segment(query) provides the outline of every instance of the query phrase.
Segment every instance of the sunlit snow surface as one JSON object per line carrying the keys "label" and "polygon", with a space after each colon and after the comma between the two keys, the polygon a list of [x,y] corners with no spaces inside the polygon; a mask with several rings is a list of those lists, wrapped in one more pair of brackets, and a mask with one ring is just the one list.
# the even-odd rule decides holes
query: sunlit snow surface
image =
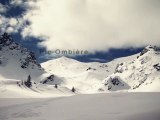
{"label": "sunlit snow surface", "polygon": [[160,120],[160,93],[107,93],[103,94],[81,95],[77,95],[70,97],[66,97],[46,99],[0,99],[0,120]]}

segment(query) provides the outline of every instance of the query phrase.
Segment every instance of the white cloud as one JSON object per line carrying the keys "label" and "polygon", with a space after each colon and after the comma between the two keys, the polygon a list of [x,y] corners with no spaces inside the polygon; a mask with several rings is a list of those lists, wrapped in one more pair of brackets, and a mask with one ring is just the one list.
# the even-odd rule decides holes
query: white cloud
{"label": "white cloud", "polygon": [[0,15],[0,32],[3,32],[1,33],[5,32],[12,33],[16,33],[25,26],[24,24],[24,20],[21,18],[11,18],[13,17],[9,18],[8,18],[4,16]]}
{"label": "white cloud", "polygon": [[34,7],[35,5],[36,0],[11,0],[10,3],[10,5],[16,6],[20,6],[26,8],[26,9]]}
{"label": "white cloud", "polygon": [[[33,2],[36,0],[10,0],[9,3],[10,4],[4,5],[0,3],[0,31],[1,33],[6,32],[11,33],[15,33],[19,32],[22,29],[26,29],[26,19],[25,19],[22,17],[21,16],[17,17],[11,17],[12,15],[9,17],[5,16],[5,14],[9,11],[7,10],[12,10],[12,8],[13,6],[15,10],[17,6],[25,7],[23,8],[27,10],[29,9],[33,9],[31,8],[35,6],[32,4],[36,2]],[[1,14],[2,13],[4,14]],[[23,13],[22,14],[23,16]]]}
{"label": "white cloud", "polygon": [[7,33],[11,33],[15,32],[14,28],[12,27],[7,27],[6,31]]}
{"label": "white cloud", "polygon": [[8,20],[7,18],[1,15],[0,16],[0,30],[1,32],[5,32],[7,26]]}
{"label": "white cloud", "polygon": [[[160,29],[160,1],[156,0],[94,0],[40,0],[34,3],[35,9],[28,10],[26,14],[22,18],[31,21],[31,25],[26,27],[22,33],[23,36],[33,36],[40,37],[45,36],[47,39],[40,44],[51,50],[54,49],[81,49],[88,50],[92,52],[97,51],[102,51],[110,48],[133,47],[137,47],[144,46],[149,44],[156,45],[160,45],[160,37],[159,33]],[[34,4],[27,4],[32,6]]]}
{"label": "white cloud", "polygon": [[11,18],[9,21],[9,25],[12,26],[18,25],[17,24],[18,22],[16,18]]}
{"label": "white cloud", "polygon": [[7,11],[7,7],[4,5],[0,3],[0,13],[5,13]]}
{"label": "white cloud", "polygon": [[11,0],[10,3],[11,5],[18,6],[23,4],[23,0]]}

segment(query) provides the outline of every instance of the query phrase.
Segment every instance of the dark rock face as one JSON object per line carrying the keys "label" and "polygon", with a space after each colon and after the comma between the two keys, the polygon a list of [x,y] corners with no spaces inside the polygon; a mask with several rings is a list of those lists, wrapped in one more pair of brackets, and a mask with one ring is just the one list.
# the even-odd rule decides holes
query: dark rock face
{"label": "dark rock face", "polygon": [[140,54],[140,56],[144,55],[146,53],[151,50],[153,50],[157,52],[158,51],[160,51],[160,47],[154,46],[150,46],[152,45],[148,46],[145,48],[143,50]]}
{"label": "dark rock face", "polygon": [[0,37],[0,45],[3,46],[9,45],[13,42],[11,36],[9,34],[5,33],[1,36]]}
{"label": "dark rock face", "polygon": [[[28,52],[24,52],[26,53],[25,57],[20,59],[21,67],[23,68],[27,68],[29,65],[29,63],[33,63],[34,66],[34,64],[37,65],[40,69],[41,67],[39,63],[37,63],[37,61],[33,52],[29,51],[26,51]],[[23,54],[23,51],[22,52]]]}
{"label": "dark rock face", "polygon": [[112,78],[111,81],[113,85],[119,85],[120,81],[119,82],[118,78],[114,77],[116,78]]}
{"label": "dark rock face", "polygon": [[40,82],[43,84],[45,84],[51,81],[54,81],[54,75],[49,75],[51,76],[49,76],[44,80]]}
{"label": "dark rock face", "polygon": [[152,66],[154,67],[157,71],[160,71],[160,64],[159,63]]}
{"label": "dark rock face", "polygon": [[4,33],[4,34],[0,36],[0,50],[3,50],[3,48],[7,48],[9,49],[7,50],[12,52],[12,55],[17,55],[18,52],[21,53],[21,58],[19,60],[21,68],[25,69],[26,68],[30,65],[31,65],[33,69],[36,65],[40,71],[42,69],[41,66],[37,61],[34,53],[33,52],[28,50],[22,46],[17,43],[15,43],[10,35],[6,33]]}
{"label": "dark rock face", "polygon": [[86,69],[86,71],[93,70],[95,71],[97,69],[93,68],[90,67]]}
{"label": "dark rock face", "polygon": [[[104,85],[107,86],[108,86],[108,90],[111,90],[113,86],[117,86],[121,83],[117,77],[113,77],[115,78],[110,78],[110,81],[106,81],[108,82]],[[109,84],[109,82],[110,82],[110,83]]]}
{"label": "dark rock face", "polygon": [[106,89],[111,90],[115,88],[116,88],[116,85],[118,87],[119,86],[122,90],[124,86],[125,89],[124,84],[123,82],[122,84],[122,80],[117,76],[113,76],[115,77],[109,77],[106,82],[105,85],[105,86],[109,88]]}
{"label": "dark rock face", "polygon": [[140,56],[141,56],[148,52],[150,50],[148,49],[145,48],[145,50],[144,48],[142,52],[140,52]]}
{"label": "dark rock face", "polygon": [[156,51],[160,51],[160,47],[154,46],[153,50],[154,49]]}
{"label": "dark rock face", "polygon": [[122,73],[124,71],[122,69],[118,69],[124,65],[124,63],[119,63],[121,64],[118,64],[115,70],[115,73]]}

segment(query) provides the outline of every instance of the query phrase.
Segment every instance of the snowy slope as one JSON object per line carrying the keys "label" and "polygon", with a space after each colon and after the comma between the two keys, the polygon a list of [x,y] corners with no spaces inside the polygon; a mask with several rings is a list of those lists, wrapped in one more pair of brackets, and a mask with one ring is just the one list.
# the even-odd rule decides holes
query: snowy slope
{"label": "snowy slope", "polygon": [[104,86],[103,88],[107,90],[114,91],[124,90],[125,91],[160,91],[160,48],[159,48],[155,46],[148,46],[140,53],[139,54],[136,59],[128,61],[125,61],[119,64],[115,70],[115,73],[107,77],[104,81]]}
{"label": "snowy slope", "polygon": [[[6,33],[0,36],[0,97],[40,97],[55,96],[64,95],[65,91],[67,95],[71,93],[69,89],[63,87],[57,86],[60,88],[56,89],[55,90],[54,84],[60,84],[61,80],[56,76],[52,74],[47,73],[36,60],[34,53],[28,50],[22,46],[14,42],[10,35]],[[26,81],[29,74],[31,77],[32,88],[27,88],[25,84],[24,86],[24,81]],[[44,85],[40,83],[50,82],[48,81],[52,81],[52,85]]]}
{"label": "snowy slope", "polygon": [[41,98],[52,97],[69,96],[74,94],[68,89],[64,87],[59,86],[59,88],[56,88],[52,85],[44,85],[39,83],[33,84],[31,88],[26,87],[28,86],[22,85],[21,84],[21,80],[6,79],[2,81],[1,79],[0,84],[0,98]]}
{"label": "snowy slope", "polygon": [[31,76],[34,80],[38,80],[38,77],[44,73],[46,73],[45,72],[40,65],[36,60],[34,53],[28,50],[22,46],[14,42],[11,37],[7,34],[3,34],[0,38],[0,79],[17,79],[22,80],[26,79],[28,75],[32,75]]}
{"label": "snowy slope", "polygon": [[102,84],[102,80],[114,72],[117,65],[119,63],[125,60],[130,60],[137,57],[134,54],[133,56],[116,59],[108,63],[100,63],[96,62],[86,63],[80,62],[76,60],[70,58],[64,57],[59,58],[52,60],[50,60],[41,64],[44,69],[49,73],[54,74],[58,76],[62,79],[62,86],[64,86],[71,89],[74,86],[78,92],[83,93],[94,93],[102,90],[100,89],[98,90]]}
{"label": "snowy slope", "polygon": [[47,82],[47,78],[50,78],[50,76],[52,77],[49,81],[52,79],[56,79],[55,82],[58,80],[58,77],[57,77],[52,74],[48,74],[41,66],[37,61],[35,56],[33,52],[31,51],[30,51],[19,44],[14,42],[10,35],[9,35],[6,33],[0,36],[0,80],[5,79],[9,79],[26,80],[28,76],[29,75],[30,75],[33,81],[36,82],[43,82],[46,80]]}

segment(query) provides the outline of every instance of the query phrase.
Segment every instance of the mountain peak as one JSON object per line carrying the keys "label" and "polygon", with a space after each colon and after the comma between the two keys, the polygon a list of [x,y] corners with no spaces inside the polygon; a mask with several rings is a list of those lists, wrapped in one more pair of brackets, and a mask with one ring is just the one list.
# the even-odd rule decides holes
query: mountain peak
{"label": "mountain peak", "polygon": [[62,61],[67,62],[67,61],[70,62],[68,61],[72,62],[70,61],[78,62],[80,62],[76,60],[65,56],[63,56],[56,59],[57,60],[61,61],[64,62]]}
{"label": "mountain peak", "polygon": [[[0,36],[0,66],[4,66],[2,67],[0,67],[1,74],[5,77],[4,78],[24,79],[25,74],[30,75],[28,74],[32,75],[33,72],[30,71],[34,71],[38,72],[35,74],[40,74],[44,72],[44,71],[40,64],[37,61],[34,52],[31,51],[26,48],[25,48],[21,45],[15,42],[14,41],[10,35],[7,33],[5,33]],[[16,72],[15,70],[16,68]]]}
{"label": "mountain peak", "polygon": [[151,46],[153,45],[149,45],[144,48],[144,49],[157,51],[160,51],[160,47],[156,46],[157,45]]}
{"label": "mountain peak", "polygon": [[71,59],[65,56],[62,56],[57,59]]}
{"label": "mountain peak", "polygon": [[150,51],[151,51],[155,52],[160,51],[160,47],[150,45],[146,46],[140,53],[140,57],[141,56],[146,53]]}

